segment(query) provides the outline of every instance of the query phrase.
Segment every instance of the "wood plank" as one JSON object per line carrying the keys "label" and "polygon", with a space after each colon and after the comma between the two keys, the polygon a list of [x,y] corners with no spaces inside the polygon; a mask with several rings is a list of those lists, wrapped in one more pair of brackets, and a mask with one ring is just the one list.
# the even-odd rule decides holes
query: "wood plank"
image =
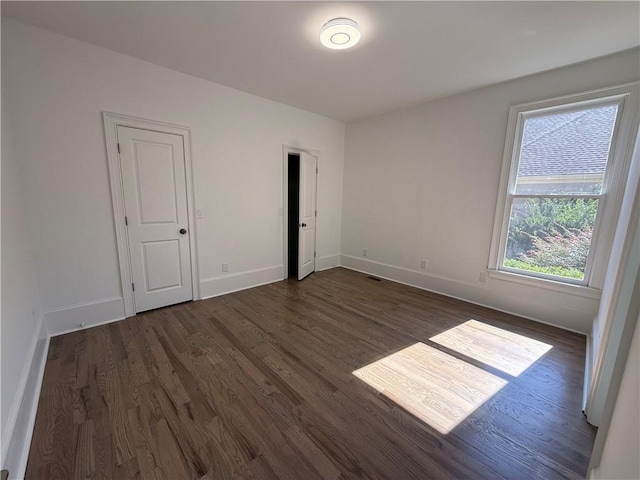
{"label": "wood plank", "polygon": [[302,282],[288,280],[203,301],[187,303],[140,314],[120,322],[55,337],[51,341],[27,469],[26,478],[185,479],[393,479],[581,478],[585,476],[595,434],[580,411],[585,347],[583,336],[438,295],[339,268],[311,275]]}

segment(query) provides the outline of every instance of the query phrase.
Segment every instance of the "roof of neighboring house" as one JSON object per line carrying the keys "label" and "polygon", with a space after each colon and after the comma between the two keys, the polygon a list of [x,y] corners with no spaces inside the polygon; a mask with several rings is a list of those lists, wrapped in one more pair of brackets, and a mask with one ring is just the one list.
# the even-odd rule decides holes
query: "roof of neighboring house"
{"label": "roof of neighboring house", "polygon": [[611,105],[585,110],[528,118],[525,123],[518,173],[518,177],[594,174],[603,174],[606,167],[612,133],[617,111],[617,105]]}

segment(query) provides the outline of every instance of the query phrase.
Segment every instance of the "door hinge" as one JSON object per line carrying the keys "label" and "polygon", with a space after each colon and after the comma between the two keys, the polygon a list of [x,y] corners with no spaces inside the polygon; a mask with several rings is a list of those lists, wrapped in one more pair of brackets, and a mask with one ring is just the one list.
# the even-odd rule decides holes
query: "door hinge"
{"label": "door hinge", "polygon": [[132,283],[132,291],[135,291],[135,285],[136,284]]}
{"label": "door hinge", "polygon": [[316,209],[315,212],[315,217],[317,217],[318,213]]}
{"label": "door hinge", "polygon": [[129,217],[125,216],[125,225],[128,226],[128,218]]}
{"label": "door hinge", "polygon": [[314,257],[318,256],[317,255],[317,253],[315,250],[314,252]]}
{"label": "door hinge", "polygon": [[119,154],[121,153],[120,146],[119,142],[118,144],[117,142],[117,150]]}
{"label": "door hinge", "polygon": [[317,166],[316,168],[316,174],[320,173],[319,172],[319,170]]}

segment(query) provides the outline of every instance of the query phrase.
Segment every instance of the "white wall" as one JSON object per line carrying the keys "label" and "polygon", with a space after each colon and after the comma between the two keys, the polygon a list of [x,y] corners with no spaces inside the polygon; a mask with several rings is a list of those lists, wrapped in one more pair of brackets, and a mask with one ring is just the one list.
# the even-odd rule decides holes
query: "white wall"
{"label": "white wall", "polygon": [[640,132],[638,132],[636,144],[627,180],[625,195],[620,211],[620,219],[616,230],[600,304],[592,328],[592,349],[590,370],[591,374],[586,380],[587,400],[585,410],[589,423],[601,427],[607,420],[607,411],[611,388],[618,389],[620,373],[615,372],[623,367],[619,358],[627,352],[630,332],[627,322],[635,320],[634,310],[638,303],[638,288],[635,283],[640,267]]}
{"label": "white wall", "polygon": [[604,448],[600,466],[590,477],[604,480],[623,479],[640,479],[640,339],[640,318],[636,325],[630,350],[623,376]]}
{"label": "white wall", "polygon": [[41,317],[36,288],[35,274],[22,194],[24,185],[20,169],[21,160],[15,148],[14,137],[11,124],[12,114],[2,101],[1,204],[2,228],[1,233],[1,262],[0,363],[0,396],[1,466],[5,467],[5,456],[18,418],[23,394],[32,365],[32,360],[41,329]]}
{"label": "white wall", "polygon": [[[509,107],[516,104],[555,97],[638,80],[640,68],[638,49],[615,55],[488,87],[354,123],[347,125],[346,134],[342,239],[342,261],[344,265],[385,276],[585,333],[589,331],[598,307],[598,299],[581,297],[494,279],[479,283],[479,274],[487,268]],[[420,259],[428,259],[427,273],[420,271]],[[368,259],[361,258],[363,248],[368,248]]]}
{"label": "white wall", "polygon": [[[188,126],[191,130],[196,208],[202,210],[204,218],[197,222],[197,243],[202,296],[213,295],[260,281],[276,280],[282,276],[282,186],[283,144],[321,150],[318,184],[318,231],[317,246],[320,268],[339,262],[344,150],[344,124],[120,54],[12,21],[2,20],[3,101],[13,105],[16,138],[25,168],[25,187],[42,308],[54,332],[76,327],[79,316],[87,317],[87,325],[122,315],[121,289],[101,111],[108,111]],[[229,262],[229,274],[221,274],[222,262]]]}

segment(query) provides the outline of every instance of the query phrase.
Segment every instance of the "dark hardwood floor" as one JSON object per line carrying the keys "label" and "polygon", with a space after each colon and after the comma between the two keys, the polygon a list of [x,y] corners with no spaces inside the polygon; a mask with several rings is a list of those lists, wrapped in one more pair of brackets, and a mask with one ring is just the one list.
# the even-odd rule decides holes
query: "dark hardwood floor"
{"label": "dark hardwood floor", "polygon": [[339,268],[314,274],[302,282],[284,281],[211,299],[147,312],[119,322],[55,337],[51,342],[27,470],[28,479],[118,478],[163,479],[312,479],[363,478],[386,479],[582,478],[586,472],[595,432],[580,412],[585,348],[585,337],[413,288]]}

